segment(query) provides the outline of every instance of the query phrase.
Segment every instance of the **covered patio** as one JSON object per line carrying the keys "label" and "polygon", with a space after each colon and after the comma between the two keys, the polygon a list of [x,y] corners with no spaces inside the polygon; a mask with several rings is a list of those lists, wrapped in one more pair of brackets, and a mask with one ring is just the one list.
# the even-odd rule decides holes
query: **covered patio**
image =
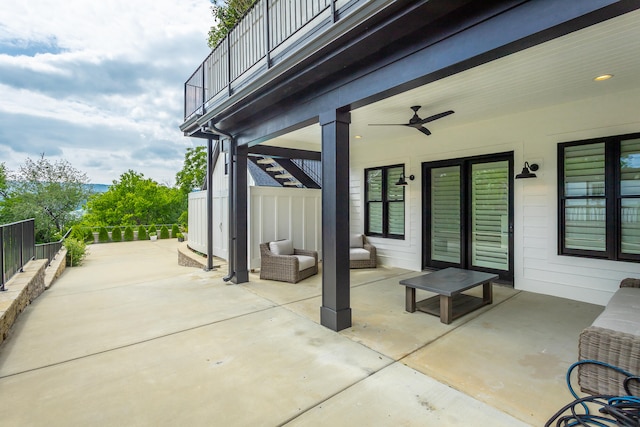
{"label": "covered patio", "polygon": [[226,266],[210,272],[176,265],[176,240],[93,245],[84,266],[71,269],[20,315],[11,335],[0,349],[0,397],[4,404],[3,425],[385,425],[541,425],[572,399],[563,380],[568,366],[577,360],[578,333],[602,311],[602,306],[494,286],[494,303],[445,325],[436,317],[404,310],[404,288],[397,282],[418,272],[386,267],[350,271],[353,326],[336,333],[320,325],[321,274],[295,284],[261,280],[252,272],[248,283],[232,286],[222,281]]}

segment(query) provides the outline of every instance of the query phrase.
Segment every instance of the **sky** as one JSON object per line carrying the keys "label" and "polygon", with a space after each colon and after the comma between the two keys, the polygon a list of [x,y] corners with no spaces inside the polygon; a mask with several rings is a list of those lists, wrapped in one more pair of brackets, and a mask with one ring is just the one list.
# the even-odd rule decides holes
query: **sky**
{"label": "sky", "polygon": [[36,159],[43,155],[52,161],[63,159],[88,176],[90,183],[110,184],[131,169],[162,184],[175,185],[175,175],[182,167],[186,148],[205,144],[202,140],[184,137],[178,126],[183,122],[183,84],[208,54],[207,35],[213,21],[209,0],[36,0],[7,1],[0,2],[0,161],[10,170],[16,170],[29,158]]}

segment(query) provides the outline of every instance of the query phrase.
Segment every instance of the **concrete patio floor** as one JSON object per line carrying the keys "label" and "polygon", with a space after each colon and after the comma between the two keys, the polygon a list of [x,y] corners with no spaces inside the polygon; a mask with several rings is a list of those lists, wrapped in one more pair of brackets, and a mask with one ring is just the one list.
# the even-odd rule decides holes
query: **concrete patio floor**
{"label": "concrete patio floor", "polygon": [[404,311],[404,289],[397,281],[419,273],[385,267],[351,271],[353,326],[336,334],[320,325],[321,275],[294,284],[261,280],[253,272],[247,285],[225,285],[226,266],[211,272],[177,265],[176,240],[163,240],[93,245],[83,267],[67,269],[59,280],[22,312],[7,341],[0,347],[0,400],[3,404],[2,426],[152,426],[173,425],[206,426],[350,426],[359,425],[392,426],[492,426],[543,425],[559,408],[572,400],[564,381],[567,368],[577,359],[577,335],[602,311],[603,307],[494,286],[494,303],[444,326],[435,316]]}

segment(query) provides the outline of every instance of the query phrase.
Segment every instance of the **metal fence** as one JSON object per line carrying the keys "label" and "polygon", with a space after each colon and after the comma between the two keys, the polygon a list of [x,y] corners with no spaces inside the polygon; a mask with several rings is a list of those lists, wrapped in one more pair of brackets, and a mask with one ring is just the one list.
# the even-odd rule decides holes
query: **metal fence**
{"label": "metal fence", "polygon": [[[376,0],[258,0],[253,6],[188,79],[184,87],[184,116],[186,120],[196,114],[204,115],[207,106],[215,103],[229,96],[236,90],[254,79],[276,64],[293,55],[303,47],[311,43],[318,34],[338,21],[340,17],[367,3],[375,3]],[[389,1],[377,1],[382,6]]]}
{"label": "metal fence", "polygon": [[49,265],[63,246],[64,241],[71,231],[70,228],[59,241],[49,243],[39,244],[35,245],[35,259],[47,259],[48,261],[47,265]]}
{"label": "metal fence", "polygon": [[35,257],[35,219],[26,220],[0,226],[0,252],[1,276],[0,291],[4,291],[6,282],[14,275],[18,272],[23,270],[25,264]]}

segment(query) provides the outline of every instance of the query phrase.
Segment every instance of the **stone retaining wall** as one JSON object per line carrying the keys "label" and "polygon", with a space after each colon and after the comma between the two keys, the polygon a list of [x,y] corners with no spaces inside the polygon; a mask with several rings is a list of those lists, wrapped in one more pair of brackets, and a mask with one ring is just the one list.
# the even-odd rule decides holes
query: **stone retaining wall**
{"label": "stone retaining wall", "polygon": [[13,324],[18,316],[24,309],[28,305],[45,290],[45,270],[47,266],[47,259],[41,260],[33,260],[26,264],[23,272],[15,274],[5,285],[6,291],[0,293],[0,344],[5,340]]}
{"label": "stone retaining wall", "polygon": [[182,242],[178,247],[178,264],[181,266],[201,268],[205,268],[207,259],[195,253],[187,246],[187,242]]}

